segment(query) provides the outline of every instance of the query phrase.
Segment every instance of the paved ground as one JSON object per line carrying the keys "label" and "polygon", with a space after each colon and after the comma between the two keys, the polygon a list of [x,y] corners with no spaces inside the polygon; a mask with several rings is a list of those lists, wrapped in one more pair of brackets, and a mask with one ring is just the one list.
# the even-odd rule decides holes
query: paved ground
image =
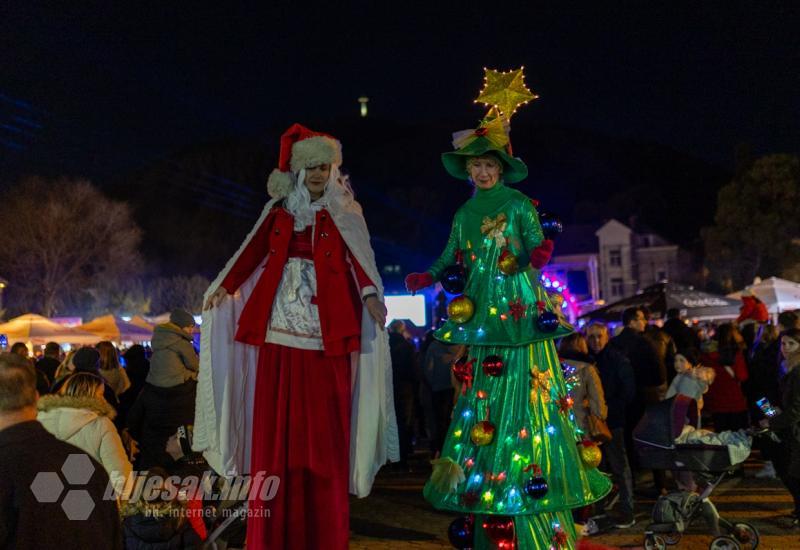
{"label": "paved ground", "polygon": [[[351,500],[351,549],[397,549],[407,548],[430,549],[451,548],[447,540],[447,527],[455,515],[435,511],[422,497],[422,488],[429,472],[426,456],[419,454],[411,464],[412,472],[406,473],[384,469],[379,476],[372,494],[368,498]],[[728,520],[749,522],[758,530],[761,536],[760,549],[800,550],[800,529],[792,528],[785,517],[792,511],[791,498],[779,481],[758,479],[751,476],[760,468],[760,462],[752,459],[745,464],[745,477],[736,477],[725,480],[710,497],[722,516]],[[637,500],[636,525],[630,529],[613,531],[590,538],[591,542],[622,548],[641,548],[645,531],[655,499],[642,496]],[[682,550],[707,549],[712,537],[706,532],[703,520],[699,520],[690,529],[675,548]],[[648,476],[640,476],[638,485],[648,489]]]}

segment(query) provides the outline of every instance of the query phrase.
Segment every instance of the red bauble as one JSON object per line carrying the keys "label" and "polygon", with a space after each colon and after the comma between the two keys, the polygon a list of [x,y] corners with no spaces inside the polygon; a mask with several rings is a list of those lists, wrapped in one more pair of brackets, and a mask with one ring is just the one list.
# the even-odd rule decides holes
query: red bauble
{"label": "red bauble", "polygon": [[501,357],[497,355],[489,355],[483,360],[482,365],[483,370],[486,375],[491,376],[499,376],[502,372],[504,365],[504,363]]}
{"label": "red bauble", "polygon": [[488,537],[491,541],[498,545],[502,544],[504,548],[509,548],[509,544],[514,544],[515,538],[514,519],[510,516],[504,516],[486,515],[482,525]]}

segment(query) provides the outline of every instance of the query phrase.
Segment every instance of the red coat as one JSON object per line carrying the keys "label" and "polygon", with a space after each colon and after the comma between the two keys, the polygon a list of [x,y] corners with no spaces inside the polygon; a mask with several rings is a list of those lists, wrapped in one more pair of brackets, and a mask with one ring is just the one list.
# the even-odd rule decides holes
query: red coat
{"label": "red coat", "polygon": [[[316,213],[315,233],[313,237],[312,254],[317,280],[317,302],[325,355],[340,355],[360,350],[362,304],[359,289],[374,285],[348,249],[329,213],[323,209]],[[284,267],[289,257],[289,247],[293,234],[293,216],[281,206],[275,206],[271,210],[221,284],[232,295],[260,264],[263,270],[241,314],[235,339],[243,343],[260,346],[265,343],[273,302],[281,280]]]}
{"label": "red coat", "polygon": [[703,398],[705,409],[712,413],[736,413],[748,410],[748,404],[740,384],[748,379],[748,370],[743,353],[738,350],[732,365],[728,365],[734,370],[735,378],[725,369],[718,350],[701,354],[701,365],[714,368],[715,378],[708,391]]}

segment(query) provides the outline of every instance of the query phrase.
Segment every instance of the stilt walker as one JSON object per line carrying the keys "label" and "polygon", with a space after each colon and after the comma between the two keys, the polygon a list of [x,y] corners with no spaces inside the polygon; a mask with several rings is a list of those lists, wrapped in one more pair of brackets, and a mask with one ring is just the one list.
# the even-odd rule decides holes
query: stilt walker
{"label": "stilt walker", "polygon": [[391,374],[382,287],[360,205],[355,201],[347,179],[340,174],[341,146],[336,139],[295,124],[282,136],[279,166],[268,179],[270,199],[250,235],[207,291],[201,342],[201,366],[198,388],[194,448],[203,451],[210,465],[222,475],[250,474],[254,480],[277,475],[280,487],[271,501],[250,497],[247,533],[247,549],[347,549],[349,534],[349,492],[366,497],[379,467],[389,460],[398,460],[398,444],[392,397]]}
{"label": "stilt walker", "polygon": [[477,129],[454,133],[454,151],[441,155],[447,173],[475,185],[475,194],[456,213],[447,245],[441,257],[424,273],[410,274],[405,281],[412,292],[439,281],[450,294],[457,294],[448,305],[449,320],[434,335],[443,342],[469,345],[467,353],[453,365],[453,373],[462,386],[443,451],[423,492],[435,508],[465,513],[450,526],[450,542],[460,548],[574,549],[576,534],[571,511],[600,499],[610,490],[610,480],[596,469],[600,456],[599,448],[584,441],[573,420],[569,372],[565,380],[553,341],[572,331],[539,282],[540,270],[550,259],[554,242],[544,236],[535,202],[508,185],[522,181],[529,172],[524,162],[512,156],[509,138],[510,118],[517,107],[535,97],[524,85],[522,69],[505,73],[487,70],[485,87],[478,99],[492,107]]}

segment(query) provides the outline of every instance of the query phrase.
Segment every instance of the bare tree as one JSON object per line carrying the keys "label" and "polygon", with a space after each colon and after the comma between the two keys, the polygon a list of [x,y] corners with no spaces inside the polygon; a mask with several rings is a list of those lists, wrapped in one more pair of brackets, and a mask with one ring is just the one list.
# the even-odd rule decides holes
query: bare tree
{"label": "bare tree", "polygon": [[50,316],[66,305],[80,303],[90,290],[97,287],[107,287],[114,282],[136,274],[141,264],[138,248],[142,233],[133,220],[128,204],[108,199],[87,180],[62,178],[51,180],[30,176],[7,191],[0,205],[0,232],[4,237],[0,252],[0,265],[16,305]]}
{"label": "bare tree", "polygon": [[149,284],[150,304],[153,313],[161,313],[170,311],[176,308],[182,308],[194,313],[200,313],[202,309],[203,295],[210,284],[209,280],[201,275],[187,276],[158,277]]}

